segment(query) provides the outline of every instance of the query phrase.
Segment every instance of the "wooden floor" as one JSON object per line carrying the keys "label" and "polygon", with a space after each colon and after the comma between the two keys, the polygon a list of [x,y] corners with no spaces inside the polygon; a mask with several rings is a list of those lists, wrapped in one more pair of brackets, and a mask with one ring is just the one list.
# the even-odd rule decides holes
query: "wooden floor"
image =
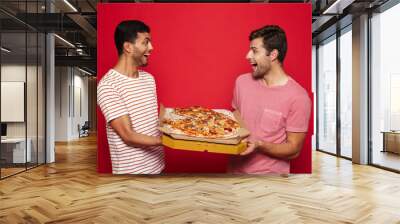
{"label": "wooden floor", "polygon": [[341,159],[318,152],[313,153],[313,175],[292,175],[288,177],[272,176],[189,175],[147,176],[122,176],[102,175],[96,174],[96,139],[92,137],[67,144],[57,144],[56,163],[40,167],[0,181],[0,223],[174,223],[215,223],[219,224],[232,223],[308,223],[400,223],[400,175],[368,166],[353,165],[350,161]]}
{"label": "wooden floor", "polygon": [[26,170],[25,166],[24,168],[1,168],[1,176],[2,178],[18,173]]}
{"label": "wooden floor", "polygon": [[1,171],[1,178],[5,178],[9,176],[14,175],[27,170],[28,169],[32,169],[38,166],[36,165],[38,164],[30,164],[25,167],[25,165],[18,165],[18,167],[5,168],[1,168],[0,173]]}
{"label": "wooden floor", "polygon": [[400,154],[398,154],[390,152],[383,152],[376,150],[375,152],[374,150],[372,161],[373,159],[373,163],[378,165],[391,168],[391,169],[400,170]]}

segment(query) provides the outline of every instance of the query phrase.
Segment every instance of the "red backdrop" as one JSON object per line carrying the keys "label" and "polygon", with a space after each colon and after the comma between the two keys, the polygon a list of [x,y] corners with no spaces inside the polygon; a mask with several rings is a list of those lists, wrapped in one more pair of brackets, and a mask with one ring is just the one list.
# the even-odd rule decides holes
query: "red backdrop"
{"label": "red backdrop", "polygon": [[[120,3],[116,4],[104,3],[98,5],[98,77],[98,81],[117,62],[117,52],[114,45],[113,37],[115,28],[121,20],[134,19],[142,20],[150,26],[154,50],[149,60],[149,65],[143,69],[149,72],[156,78],[158,101],[169,107],[200,105],[212,108],[220,108],[231,109],[232,92],[235,79],[241,74],[250,72],[251,68],[245,57],[249,47],[248,35],[251,31],[268,24],[276,24],[280,26],[286,31],[288,42],[288,50],[284,65],[286,71],[308,91],[311,96],[311,4],[251,4],[243,3],[217,4],[193,3],[181,4],[149,3],[136,4]],[[206,153],[175,150],[166,148],[166,167],[165,172],[170,173],[180,172],[189,173],[199,172],[204,173],[225,172],[228,156],[220,154]],[[98,171],[102,173],[111,173],[111,165],[105,129],[105,120],[98,107]],[[300,156],[291,162],[291,173],[311,173],[311,136],[313,125],[310,120],[309,132]]]}

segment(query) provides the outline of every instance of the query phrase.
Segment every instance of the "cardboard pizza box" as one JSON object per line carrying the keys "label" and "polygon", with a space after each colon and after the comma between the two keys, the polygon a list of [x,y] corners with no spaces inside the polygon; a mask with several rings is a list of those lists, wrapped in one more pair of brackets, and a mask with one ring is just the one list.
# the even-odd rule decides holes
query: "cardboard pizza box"
{"label": "cardboard pizza box", "polygon": [[[251,133],[245,128],[243,122],[239,116],[229,111],[225,110],[216,110],[219,111],[224,111],[224,113],[231,113],[230,117],[232,117],[238,122],[241,127],[239,131],[239,136],[234,138],[220,139],[216,139],[196,137],[189,136],[172,133],[169,129],[161,126],[160,129],[163,133],[162,140],[163,144],[171,148],[184,150],[197,151],[211,152],[215,153],[234,154],[239,154],[246,149],[246,144],[240,141],[249,135]],[[164,118],[167,117],[167,113],[172,109],[170,108],[164,108],[164,106],[160,104],[160,126]]]}
{"label": "cardboard pizza box", "polygon": [[241,142],[241,143],[235,145],[229,144],[209,143],[211,142],[195,141],[175,139],[169,135],[163,134],[162,139],[162,144],[170,148],[182,150],[196,151],[203,152],[210,152],[214,153],[231,154],[236,155],[246,150],[247,146],[246,143]]}

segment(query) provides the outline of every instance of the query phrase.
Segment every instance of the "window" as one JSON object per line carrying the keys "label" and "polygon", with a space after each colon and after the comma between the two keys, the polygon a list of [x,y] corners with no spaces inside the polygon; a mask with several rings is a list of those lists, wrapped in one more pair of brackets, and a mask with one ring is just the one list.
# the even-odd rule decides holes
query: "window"
{"label": "window", "polygon": [[[0,178],[4,178],[37,166],[41,164],[45,163],[45,60],[46,56],[45,49],[45,34],[5,13],[0,11],[1,22],[0,25],[0,44],[1,48],[0,67],[0,79],[1,101],[0,108],[1,114],[6,115],[1,118],[1,124],[5,129],[2,134],[2,138],[0,146]],[[15,9],[17,6],[21,15],[25,13],[40,13],[42,9],[39,6],[44,5],[45,1],[22,1],[18,2],[12,1],[1,1],[0,6],[8,6]],[[14,110],[9,108],[19,108]]]}
{"label": "window", "polygon": [[352,158],[352,34],[351,25],[343,30],[340,39],[340,154],[345,157]]}
{"label": "window", "polygon": [[372,147],[371,160],[373,164],[397,170],[400,170],[400,101],[398,100],[400,93],[400,64],[398,60],[398,52],[400,52],[400,45],[398,41],[400,38],[400,34],[396,28],[400,19],[400,4],[399,4],[379,14],[374,14],[371,20],[371,96],[370,100],[371,108],[371,133]]}
{"label": "window", "polygon": [[317,55],[318,53],[318,91],[317,95],[318,105],[318,143],[317,148],[320,150],[332,153],[336,153],[336,90],[336,42],[336,36],[333,36],[325,42],[319,45]]}

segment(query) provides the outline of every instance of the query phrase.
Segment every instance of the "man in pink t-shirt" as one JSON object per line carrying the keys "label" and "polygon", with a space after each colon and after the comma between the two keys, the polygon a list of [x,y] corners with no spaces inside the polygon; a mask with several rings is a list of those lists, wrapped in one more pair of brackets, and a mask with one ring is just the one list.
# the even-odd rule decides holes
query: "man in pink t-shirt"
{"label": "man in pink t-shirt", "polygon": [[244,74],[237,78],[233,95],[232,106],[237,114],[241,117],[251,134],[247,140],[248,148],[241,155],[232,157],[230,162],[229,171],[233,173],[261,174],[270,173],[286,174],[290,172],[290,160],[298,156],[303,145],[308,127],[311,108],[311,101],[305,89],[289,76],[284,70],[282,66],[287,49],[287,45],[285,32],[279,26],[269,25],[254,31],[250,34],[250,50],[246,56],[253,68],[253,73]]}

